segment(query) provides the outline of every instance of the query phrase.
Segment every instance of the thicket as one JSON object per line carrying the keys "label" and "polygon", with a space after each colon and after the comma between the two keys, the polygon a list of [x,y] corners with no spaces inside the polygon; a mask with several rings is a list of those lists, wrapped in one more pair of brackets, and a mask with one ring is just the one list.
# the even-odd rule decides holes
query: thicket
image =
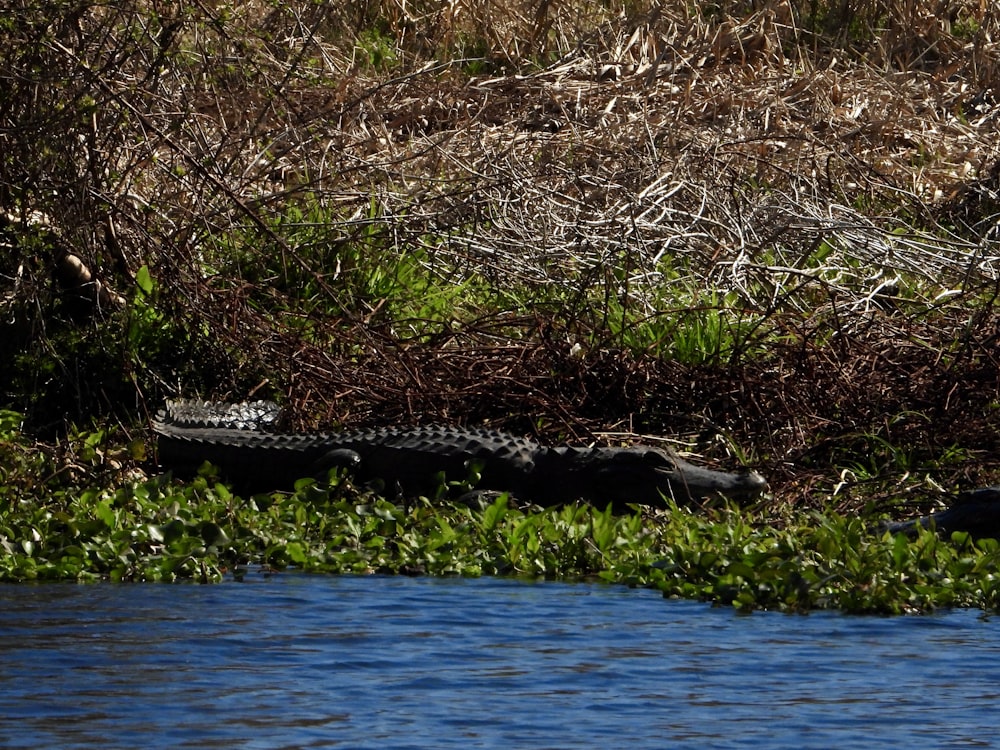
{"label": "thicket", "polygon": [[26,432],[51,443],[77,425],[119,425],[125,438],[145,442],[146,418],[170,394],[239,399],[272,395],[291,407],[295,427],[421,422],[486,423],[549,440],[616,440],[640,433],[668,435],[716,466],[747,461],[771,479],[773,506],[858,511],[910,502],[926,508],[941,492],[997,479],[1000,146],[996,140],[1000,20],[994,4],[970,0],[794,0],[714,3],[541,1],[471,3],[123,2],[12,0],[0,21],[0,402],[24,417]]}

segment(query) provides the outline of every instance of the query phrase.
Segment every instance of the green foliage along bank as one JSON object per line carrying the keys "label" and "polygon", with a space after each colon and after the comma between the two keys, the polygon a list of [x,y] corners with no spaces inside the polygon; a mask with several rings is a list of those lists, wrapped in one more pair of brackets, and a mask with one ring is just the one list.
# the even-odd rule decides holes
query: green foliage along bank
{"label": "green foliage along bank", "polygon": [[[0,446],[3,467],[0,510],[0,581],[215,581],[257,568],[352,574],[385,573],[476,576],[493,575],[593,580],[659,589],[665,596],[699,599],[744,610],[770,609],[796,612],[829,607],[857,613],[914,613],[955,606],[995,609],[1000,598],[1000,546],[993,540],[974,542],[960,533],[945,541],[926,531],[914,540],[873,531],[871,520],[813,513],[782,529],[743,509],[641,511],[619,517],[587,505],[528,511],[510,507],[505,497],[482,509],[422,499],[407,503],[391,503],[338,481],[301,480],[294,492],[240,498],[212,478],[210,466],[191,482],[123,475],[116,482],[108,481],[122,450],[102,433],[79,434],[63,456],[40,454],[18,434],[16,413],[3,412]],[[89,481],[78,481],[58,464],[88,468]],[[99,486],[90,483],[95,475],[103,478]]]}

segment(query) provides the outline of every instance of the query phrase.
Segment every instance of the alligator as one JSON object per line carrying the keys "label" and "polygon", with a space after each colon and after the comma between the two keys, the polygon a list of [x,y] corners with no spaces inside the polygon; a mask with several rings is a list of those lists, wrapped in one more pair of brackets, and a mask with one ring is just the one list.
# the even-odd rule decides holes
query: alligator
{"label": "alligator", "polygon": [[270,401],[239,404],[179,400],[169,401],[153,420],[161,466],[189,472],[207,461],[217,466],[225,477],[248,492],[283,488],[304,477],[325,478],[333,468],[345,471],[356,481],[395,495],[434,497],[446,480],[462,482],[472,476],[477,493],[506,493],[521,502],[550,506],[581,499],[604,508],[609,502],[617,512],[626,510],[629,504],[666,507],[669,499],[680,503],[712,497],[723,497],[739,501],[754,499],[767,487],[762,475],[745,469],[732,474],[714,471],[688,464],[669,450],[652,446],[614,447],[547,447],[527,439],[485,428],[428,427],[385,427],[338,433],[284,433],[274,430],[280,409]]}
{"label": "alligator", "polygon": [[976,538],[988,537],[1000,539],[1000,486],[991,486],[960,492],[955,498],[954,502],[946,509],[921,517],[905,521],[884,523],[883,528],[893,534],[900,533],[915,537],[920,528],[930,529],[947,536],[956,531],[965,532]]}

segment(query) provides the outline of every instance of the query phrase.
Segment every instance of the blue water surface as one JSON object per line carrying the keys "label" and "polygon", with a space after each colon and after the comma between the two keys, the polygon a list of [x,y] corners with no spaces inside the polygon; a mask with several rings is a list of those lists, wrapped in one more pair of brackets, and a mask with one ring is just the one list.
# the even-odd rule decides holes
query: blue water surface
{"label": "blue water surface", "polygon": [[0,746],[10,748],[750,748],[992,747],[1000,722],[1000,632],[997,621],[963,610],[923,617],[851,617],[827,612],[801,616],[761,613],[745,616],[699,603],[665,600],[655,592],[591,584],[532,583],[512,580],[283,575],[214,585],[0,585]]}

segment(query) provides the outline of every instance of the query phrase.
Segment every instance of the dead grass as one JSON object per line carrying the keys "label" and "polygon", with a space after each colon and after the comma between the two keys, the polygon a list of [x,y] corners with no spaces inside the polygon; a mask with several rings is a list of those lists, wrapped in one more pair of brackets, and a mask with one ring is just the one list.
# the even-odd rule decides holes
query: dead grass
{"label": "dead grass", "polygon": [[[618,432],[678,435],[714,462],[731,463],[734,447],[769,476],[780,501],[858,507],[874,498],[993,481],[996,465],[998,218],[1000,20],[991,2],[720,2],[694,10],[685,3],[375,3],[338,9],[326,4],[199,6],[153,15],[144,3],[79,7],[61,21],[20,0],[0,52],[0,72],[13,92],[3,106],[0,169],[0,207],[7,218],[4,305],[18,351],[38,352],[51,323],[46,252],[24,239],[43,219],[88,267],[125,296],[138,268],[148,265],[170,318],[214,347],[211,395],[248,396],[248,384],[279,394],[295,407],[301,424],[441,421],[489,423],[550,438],[587,439]],[[475,279],[478,296],[452,320],[413,327],[381,314],[387,300],[352,293],[347,280],[363,261],[359,246],[414,254],[428,277],[457,284]],[[667,356],[670,335],[695,327],[697,306],[749,324],[739,340],[691,365]],[[141,403],[190,386],[154,362],[129,374]],[[292,232],[319,222],[328,250],[296,243]],[[646,347],[627,337],[643,321],[667,323]],[[276,257],[280,269],[263,278],[242,273]],[[87,394],[87,375],[64,368],[76,391]]]}

